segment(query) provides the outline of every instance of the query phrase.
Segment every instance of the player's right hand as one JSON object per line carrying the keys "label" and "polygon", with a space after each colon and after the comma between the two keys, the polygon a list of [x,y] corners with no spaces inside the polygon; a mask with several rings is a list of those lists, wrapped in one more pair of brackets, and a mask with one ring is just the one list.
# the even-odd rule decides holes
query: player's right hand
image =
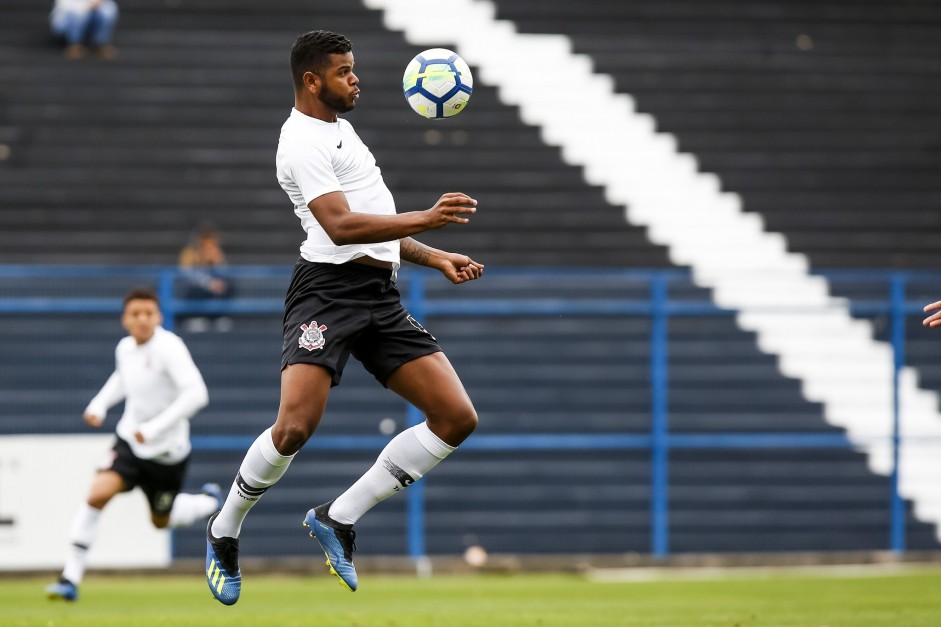
{"label": "player's right hand", "polygon": [[103,419],[89,412],[87,412],[82,416],[86,423],[93,427],[99,427],[103,423]]}
{"label": "player's right hand", "polygon": [[477,201],[462,193],[449,192],[442,195],[432,208],[426,211],[428,222],[428,229],[439,229],[449,224],[467,224],[469,220],[466,216],[476,213]]}

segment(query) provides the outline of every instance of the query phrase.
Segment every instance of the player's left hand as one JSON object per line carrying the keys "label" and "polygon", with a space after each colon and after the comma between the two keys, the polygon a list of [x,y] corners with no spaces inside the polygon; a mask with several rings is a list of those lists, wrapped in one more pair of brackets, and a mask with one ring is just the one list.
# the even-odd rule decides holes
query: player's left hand
{"label": "player's left hand", "polygon": [[134,435],[136,441],[141,444],[145,443],[145,439],[143,434],[139,431],[136,431]]}
{"label": "player's left hand", "polygon": [[924,319],[922,323],[924,326],[931,327],[936,327],[941,326],[941,301],[937,301],[927,305],[922,309],[926,313],[931,311],[935,311],[935,313]]}
{"label": "player's left hand", "polygon": [[452,253],[448,253],[446,263],[444,263],[440,269],[445,276],[454,284],[458,284],[477,279],[482,276],[484,269],[484,265],[471,259],[471,258],[465,255]]}

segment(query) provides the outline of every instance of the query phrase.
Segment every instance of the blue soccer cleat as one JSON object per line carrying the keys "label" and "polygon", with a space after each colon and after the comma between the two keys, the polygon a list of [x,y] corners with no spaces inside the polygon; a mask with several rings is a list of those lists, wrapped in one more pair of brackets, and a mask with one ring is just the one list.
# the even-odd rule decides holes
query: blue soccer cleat
{"label": "blue soccer cleat", "polygon": [[209,519],[207,530],[206,577],[210,590],[217,600],[226,605],[233,605],[238,601],[241,589],[241,576],[238,561],[239,543],[238,539],[229,537],[215,538],[212,533],[212,523],[218,515],[218,512]]}
{"label": "blue soccer cleat", "polygon": [[217,510],[221,510],[224,502],[221,486],[216,483],[206,483],[201,488],[201,492],[216,499],[217,503]]}
{"label": "blue soccer cleat", "polygon": [[72,602],[78,600],[78,589],[76,585],[61,577],[58,582],[48,585],[45,589],[47,596],[50,600],[62,600]]}
{"label": "blue soccer cleat", "polygon": [[339,578],[341,586],[353,591],[357,590],[358,580],[351,554],[356,550],[355,541],[355,533],[352,529],[352,525],[341,524],[329,518],[328,513],[332,500],[308,511],[303,524],[311,530],[309,535],[317,540],[326,555],[326,563],[330,568],[331,573]]}

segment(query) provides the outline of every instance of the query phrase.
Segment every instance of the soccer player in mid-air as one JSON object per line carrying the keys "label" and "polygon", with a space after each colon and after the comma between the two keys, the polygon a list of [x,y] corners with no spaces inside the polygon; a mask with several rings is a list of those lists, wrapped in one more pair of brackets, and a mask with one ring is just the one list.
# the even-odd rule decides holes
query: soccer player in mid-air
{"label": "soccer player in mid-air", "polygon": [[429,209],[398,214],[373,155],[341,114],[353,110],[360,93],[350,41],[342,35],[318,30],[299,36],[292,47],[290,63],[295,91],[294,107],[282,128],[276,160],[277,176],[307,234],[287,292],[284,316],[280,407],[274,425],[263,432],[249,448],[221,511],[210,519],[207,531],[207,581],[213,596],[228,606],[238,601],[241,587],[238,540],[245,517],[264,492],[282,477],[297,452],[313,434],[323,414],[331,387],[338,385],[351,353],[382,384],[418,408],[427,420],[398,434],[380,453],[377,461],[345,493],[308,511],[304,522],[325,553],[331,570],[350,591],[358,587],[353,561],[354,523],[373,506],[413,483],[439,463],[473,432],[478,416],[459,378],[435,339],[402,306],[395,282],[401,259],[438,270],[455,285],[481,277],[484,266],[463,255],[430,248],[410,238],[414,234],[466,222],[478,203],[463,193],[446,193]]}
{"label": "soccer player in mid-air", "polygon": [[221,501],[221,488],[216,484],[204,484],[202,494],[180,493],[190,455],[189,420],[208,403],[207,387],[183,340],[163,328],[157,295],[151,289],[134,289],[125,296],[122,324],[129,334],[118,343],[115,353],[116,369],[84,411],[84,420],[93,427],[101,426],[110,407],[125,400],[125,410],[116,427],[116,441],[109,457],[100,467],[92,483],[86,502],[75,515],[70,532],[71,548],[59,581],[46,587],[48,598],[75,601],[84,575],[88,550],[96,538],[99,519],[103,509],[115,495],[140,486],[149,501],[152,523],[158,528],[176,528],[188,526],[215,513]]}

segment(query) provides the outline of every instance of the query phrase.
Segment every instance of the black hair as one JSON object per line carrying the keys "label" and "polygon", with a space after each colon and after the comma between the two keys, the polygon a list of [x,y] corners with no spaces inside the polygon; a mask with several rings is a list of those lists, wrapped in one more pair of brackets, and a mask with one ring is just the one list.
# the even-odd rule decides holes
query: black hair
{"label": "black hair", "polygon": [[125,296],[123,301],[123,305],[126,309],[128,303],[133,300],[149,300],[155,302],[159,307],[159,299],[155,291],[150,288],[136,288],[129,291]]}
{"label": "black hair", "polygon": [[309,71],[321,76],[329,65],[331,54],[346,54],[352,50],[352,44],[345,36],[325,30],[318,30],[305,33],[297,37],[292,47],[290,61],[291,71],[295,89],[298,89],[303,86],[303,75]]}

